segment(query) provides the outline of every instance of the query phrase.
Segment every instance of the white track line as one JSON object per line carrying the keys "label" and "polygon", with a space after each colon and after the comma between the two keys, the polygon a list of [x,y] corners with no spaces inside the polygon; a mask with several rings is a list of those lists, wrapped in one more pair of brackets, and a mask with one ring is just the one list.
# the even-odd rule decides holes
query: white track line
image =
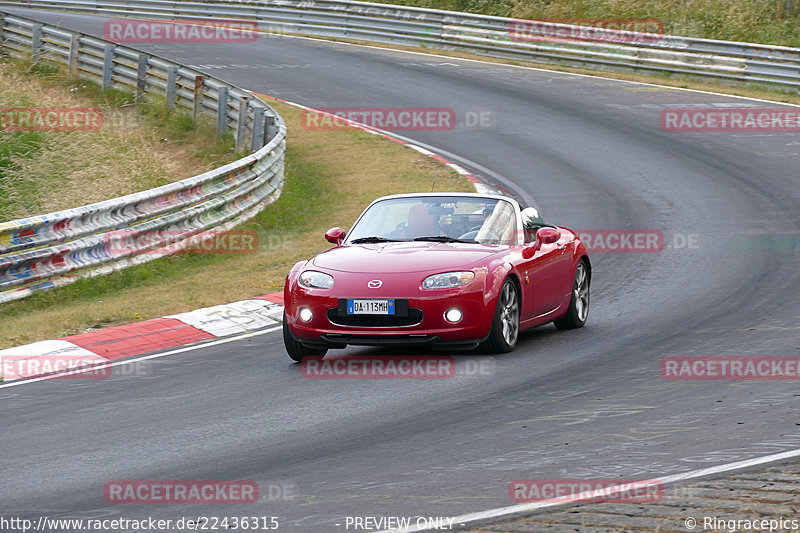
{"label": "white track line", "polygon": [[[522,515],[538,510],[551,508],[593,499],[595,495],[590,492],[572,496],[567,496],[540,501],[504,507],[452,517],[452,523],[460,526],[485,520],[503,518],[512,518],[516,515]],[[663,485],[732,471],[784,460],[800,457],[800,449],[788,451],[761,457],[680,473],[642,481],[642,485],[647,484],[651,485],[659,483]],[[380,531],[376,533],[408,533],[430,531],[430,528],[413,526],[405,528]],[[630,488],[631,483],[611,487],[603,487],[610,493],[617,492]]]}
{"label": "white track line", "polygon": [[278,326],[267,329],[250,332],[234,336],[207,342],[187,346],[165,352],[161,352],[144,356],[121,360],[84,367],[66,372],[28,379],[22,379],[0,385],[0,389],[28,384],[50,379],[57,378],[66,374],[73,375],[79,373],[90,372],[97,369],[102,369],[144,361],[195,350],[239,340],[268,333],[279,330],[283,326]]}
{"label": "white track line", "polygon": [[[758,102],[782,105],[800,108],[800,104],[794,104],[759,98],[735,95],[719,92],[663,85],[655,83],[606,77],[598,75],[562,71],[545,68],[511,64],[502,62],[502,58],[497,57],[498,61],[489,61],[480,59],[464,58],[432,53],[390,48],[382,46],[334,41],[320,37],[310,37],[277,33],[278,34],[269,34],[288,38],[303,39],[315,41],[324,41],[338,45],[355,46],[385,51],[409,54],[458,61],[478,63],[482,64],[557,74],[580,77],[599,79],[617,82],[656,87],[667,89],[743,99]],[[260,32],[263,34],[268,32]]]}
{"label": "white track line", "polygon": [[[316,41],[323,41],[334,44],[346,46],[353,46],[385,51],[401,53],[457,61],[469,62],[550,73],[571,76],[592,78],[633,84],[657,87],[680,91],[696,92],[704,94],[724,96],[760,102],[796,107],[800,107],[800,104],[795,104],[751,97],[734,95],[726,93],[665,85],[655,83],[606,77],[598,75],[571,72],[531,66],[517,65],[503,62],[503,58],[493,58],[497,61],[491,61],[472,58],[465,58],[434,53],[392,48],[371,44],[354,43],[332,40],[323,36],[294,35],[286,33],[241,29],[241,33],[256,33],[260,36],[280,37]],[[94,16],[100,18],[111,18],[100,14],[88,12],[53,11],[45,7],[34,6],[26,8],[16,8],[22,10],[26,9],[34,11],[41,10],[51,13],[63,12],[67,14]],[[405,46],[414,47],[414,45],[400,45]]]}
{"label": "white track line", "polygon": [[[671,86],[645,82],[604,77],[599,75],[568,72],[537,67],[531,67],[477,59],[459,58],[446,55],[396,49],[372,45],[331,41],[323,38],[276,34],[283,37],[328,42],[339,45],[363,47],[372,49],[459,61],[501,66],[557,74],[606,80],[617,82],[656,87],[672,90],[692,92],[800,108],[800,104],[795,104],[718,92]],[[655,479],[650,481],[665,484],[717,474],[797,457],[800,457],[800,449],[767,456],[696,470]],[[506,517],[531,511],[564,505],[585,499],[591,499],[592,495],[577,496],[505,507],[453,517],[453,522],[461,524],[494,518]],[[109,366],[114,366],[161,357],[276,331],[279,327],[255,332],[202,344],[128,360],[118,361]],[[0,389],[53,378],[54,376],[37,378],[0,385]],[[409,533],[427,531],[423,528],[412,527],[403,529],[387,530],[377,533]],[[623,486],[609,487],[609,491],[622,490]],[[284,101],[288,104],[308,108],[294,102]],[[409,138],[410,144],[425,145]],[[429,147],[441,152],[434,147]]]}

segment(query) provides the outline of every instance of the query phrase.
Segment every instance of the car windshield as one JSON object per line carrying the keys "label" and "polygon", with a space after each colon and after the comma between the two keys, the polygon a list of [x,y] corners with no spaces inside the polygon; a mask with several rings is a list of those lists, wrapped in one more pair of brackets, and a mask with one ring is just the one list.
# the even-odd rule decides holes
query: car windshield
{"label": "car windshield", "polygon": [[510,202],[492,198],[470,197],[426,196],[388,199],[376,202],[364,214],[350,232],[347,242],[353,244],[376,242],[408,241],[459,242],[508,245],[516,240],[516,211]]}

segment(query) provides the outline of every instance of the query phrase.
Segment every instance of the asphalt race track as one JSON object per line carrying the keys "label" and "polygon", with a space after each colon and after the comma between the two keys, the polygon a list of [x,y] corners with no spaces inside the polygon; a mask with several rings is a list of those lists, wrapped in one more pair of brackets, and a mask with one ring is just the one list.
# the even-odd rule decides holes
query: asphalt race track
{"label": "asphalt race track", "polygon": [[[611,478],[644,479],[800,448],[800,397],[796,381],[671,381],[660,378],[659,361],[666,356],[800,356],[800,133],[667,133],[658,124],[661,109],[691,105],[770,107],[766,103],[596,78],[273,35],[246,44],[164,44],[132,45],[202,69],[247,89],[315,107],[449,107],[460,117],[488,117],[481,126],[463,124],[449,131],[403,131],[403,135],[430,146],[540,207],[547,221],[578,229],[637,229],[662,231],[665,247],[658,253],[594,253],[592,303],[586,328],[560,332],[550,325],[524,335],[515,353],[499,357],[457,356],[459,374],[448,380],[308,380],[285,354],[279,330],[139,364],[135,375],[99,380],[56,380],[0,389],[1,506],[3,515],[89,518],[122,517],[277,516],[281,531],[303,533],[345,531],[346,516],[450,516],[510,505],[508,484],[515,479]],[[260,486],[261,501],[251,505],[111,505],[104,501],[103,486],[112,480],[253,480]],[[102,37],[102,17],[11,9],[10,11]],[[399,353],[353,347],[347,353]]]}

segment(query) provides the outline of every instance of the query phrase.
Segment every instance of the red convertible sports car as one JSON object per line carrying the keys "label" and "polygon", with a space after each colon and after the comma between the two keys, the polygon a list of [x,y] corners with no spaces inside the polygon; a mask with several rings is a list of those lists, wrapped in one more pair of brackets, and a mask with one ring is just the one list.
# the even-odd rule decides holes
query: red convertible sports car
{"label": "red convertible sports car", "polygon": [[324,235],[335,247],[309,260],[299,262],[290,270],[285,283],[284,343],[289,356],[297,362],[310,355],[324,355],[328,349],[356,345],[399,345],[420,344],[466,350],[482,345],[488,353],[510,352],[515,346],[520,331],[551,322],[561,329],[582,327],[587,321],[591,267],[585,246],[570,229],[546,225],[534,207],[522,209],[514,199],[498,195],[459,193],[424,193],[387,196],[377,199],[366,208],[347,235],[342,228],[333,228]]}

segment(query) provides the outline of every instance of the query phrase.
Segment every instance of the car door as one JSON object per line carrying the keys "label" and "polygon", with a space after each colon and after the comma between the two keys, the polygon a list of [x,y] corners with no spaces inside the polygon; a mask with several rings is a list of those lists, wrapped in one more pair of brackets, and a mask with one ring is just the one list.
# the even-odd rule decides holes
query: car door
{"label": "car door", "polygon": [[[562,232],[557,242],[541,244],[532,256],[522,261],[519,270],[522,276],[523,291],[525,295],[522,311],[522,320],[537,318],[552,311],[562,304],[571,291],[572,263],[571,259],[574,242],[572,235],[567,232]],[[537,231],[547,226],[534,208],[526,208],[521,212],[524,232],[524,247],[532,250],[537,238]]]}
{"label": "car door", "polygon": [[562,234],[561,238],[557,242],[550,244],[542,244],[532,259],[528,271],[532,293],[532,306],[530,319],[541,316],[554,310],[566,300],[571,292],[571,281],[572,253],[571,249],[574,245],[571,239]]}

